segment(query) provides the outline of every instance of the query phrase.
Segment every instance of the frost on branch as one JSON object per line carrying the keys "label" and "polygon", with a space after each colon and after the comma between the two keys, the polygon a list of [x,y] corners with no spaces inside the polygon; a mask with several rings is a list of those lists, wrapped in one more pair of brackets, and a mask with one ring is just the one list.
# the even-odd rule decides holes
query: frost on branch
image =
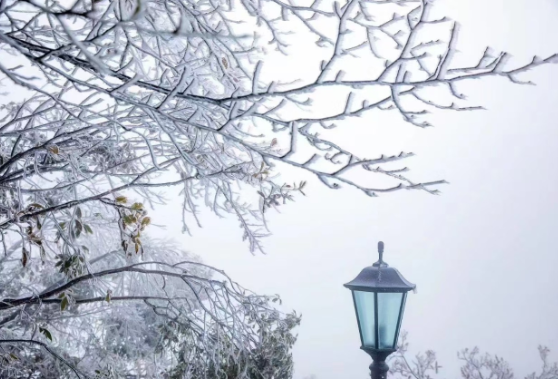
{"label": "frost on branch", "polygon": [[[390,357],[390,372],[396,377],[408,379],[432,379],[442,375],[439,371],[443,367],[438,363],[435,352],[430,350],[423,353],[418,353],[412,359],[409,355],[409,344],[407,340],[407,333],[403,331],[398,344],[398,351]],[[499,356],[486,353],[482,354],[479,349],[476,347],[472,349],[464,349],[457,354],[457,358],[462,362],[460,372],[463,379],[513,379],[514,375],[513,370],[505,360]],[[553,379],[558,378],[558,362],[550,363],[548,359],[549,349],[540,345],[538,349],[542,363],[542,367],[539,373],[535,372],[527,376],[526,379]]]}
{"label": "frost on branch", "polygon": [[[416,182],[405,175],[408,168],[391,163],[413,155],[407,151],[390,157],[374,151],[364,158],[346,149],[325,133],[325,129],[342,128],[354,118],[390,109],[400,114],[403,121],[418,127],[430,126],[426,115],[432,110],[471,110],[481,108],[464,104],[465,95],[459,91],[460,82],[491,76],[503,77],[520,84],[522,72],[555,60],[555,55],[509,69],[507,53],[495,53],[488,47],[477,62],[468,67],[453,66],[459,26],[445,17],[433,16],[432,2],[409,0],[318,2],[297,5],[277,0],[194,1],[172,0],[139,0],[55,2],[51,0],[2,0],[0,8],[0,46],[3,59],[0,68],[3,78],[27,89],[31,95],[22,103],[3,105],[0,127],[0,183],[3,195],[1,228],[13,230],[40,215],[51,220],[61,211],[86,202],[104,202],[123,191],[132,191],[153,203],[163,201],[160,190],[170,186],[182,187],[183,230],[189,233],[192,214],[196,224],[200,205],[204,204],[220,215],[231,214],[238,219],[251,250],[261,250],[260,238],[268,234],[263,213],[271,199],[290,200],[300,184],[284,183],[278,175],[284,165],[295,167],[317,177],[329,188],[354,187],[369,196],[405,189],[420,189],[436,195],[443,180]],[[261,75],[267,63],[263,48],[269,45],[288,55],[290,30],[310,35],[329,57],[316,66],[316,74],[296,83],[264,82]],[[334,86],[341,106],[320,117],[314,110],[312,99]],[[386,177],[394,185],[373,187],[348,175],[351,171],[363,177]],[[348,60],[365,62],[370,71],[344,70]],[[33,202],[44,208],[29,210]],[[444,97],[431,95],[434,88]]]}

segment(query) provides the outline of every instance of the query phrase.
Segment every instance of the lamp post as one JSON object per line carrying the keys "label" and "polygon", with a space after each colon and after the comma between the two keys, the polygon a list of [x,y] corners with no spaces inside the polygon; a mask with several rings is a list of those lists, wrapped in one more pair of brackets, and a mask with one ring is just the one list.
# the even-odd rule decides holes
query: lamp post
{"label": "lamp post", "polygon": [[371,266],[364,268],[354,280],[344,285],[352,291],[353,299],[361,341],[361,348],[372,357],[373,362],[370,366],[372,379],[385,379],[389,368],[385,361],[388,356],[397,350],[397,342],[401,325],[407,292],[414,289],[415,285],[409,282],[394,268],[390,267],[383,260],[384,243],[380,241],[378,245],[379,260]]}

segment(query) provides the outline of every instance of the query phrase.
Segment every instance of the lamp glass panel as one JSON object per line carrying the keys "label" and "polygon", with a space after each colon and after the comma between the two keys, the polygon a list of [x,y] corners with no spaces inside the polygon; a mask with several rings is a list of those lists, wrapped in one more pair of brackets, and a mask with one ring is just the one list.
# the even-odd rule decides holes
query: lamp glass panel
{"label": "lamp glass panel", "polygon": [[359,326],[361,337],[362,346],[367,347],[375,347],[375,297],[373,292],[353,291],[353,293]]}
{"label": "lamp glass panel", "polygon": [[378,309],[378,337],[379,341],[378,346],[381,349],[390,349],[395,348],[397,340],[395,341],[399,327],[400,314],[403,310],[402,306],[402,302],[404,299],[404,293],[377,293]]}

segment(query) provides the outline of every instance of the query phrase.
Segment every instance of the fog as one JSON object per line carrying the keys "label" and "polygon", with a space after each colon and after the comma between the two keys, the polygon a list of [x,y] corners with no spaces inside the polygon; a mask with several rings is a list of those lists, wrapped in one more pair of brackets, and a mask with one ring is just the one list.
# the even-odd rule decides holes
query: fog
{"label": "fog", "polygon": [[[478,80],[459,86],[471,105],[484,105],[488,110],[472,112],[434,112],[428,118],[436,127],[423,129],[402,123],[399,114],[369,115],[340,131],[346,144],[370,157],[402,151],[414,151],[417,156],[405,162],[414,181],[448,179],[439,197],[420,191],[404,191],[371,198],[349,188],[331,191],[315,179],[296,172],[285,174],[308,180],[307,195],[269,215],[273,235],[265,240],[266,254],[250,254],[235,219],[219,219],[208,212],[201,212],[202,229],[193,228],[193,236],[181,234],[180,215],[173,202],[153,214],[154,223],[169,225],[155,233],[160,237],[176,239],[187,250],[201,256],[207,262],[223,269],[245,286],[257,292],[282,295],[285,310],[293,309],[304,315],[294,352],[297,379],[314,374],[318,379],[367,378],[370,358],[361,350],[350,292],[342,286],[375,260],[377,240],[386,242],[385,260],[417,286],[418,292],[409,296],[402,328],[408,331],[412,352],[433,349],[439,354],[440,378],[456,378],[459,374],[456,353],[461,348],[476,346],[507,359],[520,378],[539,367],[538,344],[548,345],[554,360],[558,359],[558,303],[554,290],[558,286],[556,236],[558,209],[558,127],[558,65],[549,65],[523,75],[538,86],[517,86],[502,78]],[[535,55],[544,56],[558,52],[555,23],[558,16],[558,3],[552,0],[512,1],[436,1],[436,10],[460,22],[459,58],[475,63],[486,45],[513,53],[509,65],[523,65]],[[292,55],[266,67],[266,77],[305,74],[318,66],[311,50],[294,46]]]}

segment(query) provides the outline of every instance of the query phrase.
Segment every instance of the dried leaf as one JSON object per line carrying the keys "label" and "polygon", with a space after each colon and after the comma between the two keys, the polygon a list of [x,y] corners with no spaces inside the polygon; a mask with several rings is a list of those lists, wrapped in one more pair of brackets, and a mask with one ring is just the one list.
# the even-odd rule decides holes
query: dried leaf
{"label": "dried leaf", "polygon": [[116,202],[119,203],[125,203],[127,202],[127,198],[124,196],[119,196],[116,198]]}
{"label": "dried leaf", "polygon": [[132,209],[137,210],[142,210],[143,208],[143,204],[141,203],[134,203],[131,207]]}
{"label": "dried leaf", "polygon": [[22,263],[23,267],[27,267],[26,266],[28,262],[28,257],[29,253],[27,249],[24,246],[22,249]]}

